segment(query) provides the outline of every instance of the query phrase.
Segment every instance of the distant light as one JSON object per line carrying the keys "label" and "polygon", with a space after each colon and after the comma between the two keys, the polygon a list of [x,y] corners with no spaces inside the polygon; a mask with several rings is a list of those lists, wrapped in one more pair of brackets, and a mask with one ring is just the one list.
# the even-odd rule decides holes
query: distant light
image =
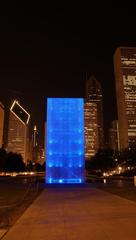
{"label": "distant light", "polygon": [[35,124],[34,129],[34,131],[37,131],[37,128]]}
{"label": "distant light", "polygon": [[103,181],[105,185],[107,181],[107,180],[105,178]]}

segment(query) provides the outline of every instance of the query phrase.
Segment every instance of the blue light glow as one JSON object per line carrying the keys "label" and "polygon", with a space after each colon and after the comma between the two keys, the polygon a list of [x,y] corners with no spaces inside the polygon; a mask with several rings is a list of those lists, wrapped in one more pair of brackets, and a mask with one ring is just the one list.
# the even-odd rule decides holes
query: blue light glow
{"label": "blue light glow", "polygon": [[73,98],[47,98],[47,118],[46,141],[46,183],[52,184],[53,183],[67,184],[70,183],[84,183],[84,106],[83,99]]}

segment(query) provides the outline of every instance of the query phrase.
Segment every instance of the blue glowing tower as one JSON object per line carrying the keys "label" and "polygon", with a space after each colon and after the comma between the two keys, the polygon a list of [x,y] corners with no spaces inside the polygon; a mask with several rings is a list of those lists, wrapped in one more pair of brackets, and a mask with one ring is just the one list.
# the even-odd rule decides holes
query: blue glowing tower
{"label": "blue glowing tower", "polygon": [[84,183],[84,104],[83,99],[75,98],[47,98],[47,119],[46,142],[46,183]]}

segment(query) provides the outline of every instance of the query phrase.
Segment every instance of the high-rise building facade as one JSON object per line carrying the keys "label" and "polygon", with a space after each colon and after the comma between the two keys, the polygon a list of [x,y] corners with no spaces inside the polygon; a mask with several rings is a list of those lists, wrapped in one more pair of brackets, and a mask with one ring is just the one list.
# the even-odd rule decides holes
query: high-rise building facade
{"label": "high-rise building facade", "polygon": [[38,158],[38,131],[36,125],[35,125],[33,129],[32,140],[32,160],[33,162],[37,162]]}
{"label": "high-rise building facade", "polygon": [[94,75],[90,75],[92,76],[87,80],[86,87],[86,94],[87,102],[91,102],[96,103],[97,107],[97,118],[98,134],[98,148],[101,149],[102,149],[104,145],[104,141],[103,124],[103,103],[102,94],[102,90],[100,82],[96,79]]}
{"label": "high-rise building facade", "polygon": [[3,143],[3,136],[4,122],[4,107],[2,103],[0,101],[0,149],[2,147]]}
{"label": "high-rise building facade", "polygon": [[115,76],[116,88],[117,104],[118,116],[119,130],[119,134],[120,148],[122,149],[136,145],[136,48],[122,47],[116,49],[116,51],[114,55],[114,66]]}
{"label": "high-rise building facade", "polygon": [[109,146],[112,150],[116,151],[120,150],[119,134],[118,126],[118,122],[119,121],[116,120],[112,121],[111,126],[111,128],[109,130]]}
{"label": "high-rise building facade", "polygon": [[[92,76],[87,80],[86,85],[86,91],[85,110],[85,129],[89,129],[91,125],[91,130],[92,134],[90,136],[90,133],[85,131],[85,143],[87,144],[89,138],[90,138],[89,142],[94,143],[87,146],[85,146],[86,152],[86,157],[89,158],[94,155],[97,151],[98,149],[102,149],[104,146],[104,142],[103,123],[103,110],[102,91],[101,86],[99,82],[96,79],[94,75],[90,75]],[[86,114],[88,115],[87,118],[90,120],[86,120]],[[94,131],[94,135],[93,133]]]}
{"label": "high-rise building facade", "polygon": [[29,123],[30,115],[22,106],[17,100],[14,100],[14,101],[11,106],[9,115],[9,119],[8,138],[8,148],[7,146],[8,151],[16,152],[17,153],[21,154],[25,163],[27,163],[28,147],[28,137]]}
{"label": "high-rise building facade", "polygon": [[85,139],[85,159],[88,160],[93,156],[95,155],[98,149],[98,134],[97,117],[97,104],[93,102],[85,102],[84,107],[84,121]]}
{"label": "high-rise building facade", "polygon": [[45,161],[45,152],[43,147],[39,145],[38,148],[37,162],[42,165]]}

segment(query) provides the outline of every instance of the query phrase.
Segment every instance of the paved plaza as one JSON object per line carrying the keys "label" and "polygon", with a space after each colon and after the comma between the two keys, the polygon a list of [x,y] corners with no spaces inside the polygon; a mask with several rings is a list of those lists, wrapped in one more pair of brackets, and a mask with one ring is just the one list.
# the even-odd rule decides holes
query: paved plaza
{"label": "paved plaza", "polygon": [[84,186],[71,186],[67,187],[61,186],[46,187],[42,193],[25,212],[11,229],[4,235],[2,239],[7,240],[47,240],[136,240],[136,203],[102,191],[92,187],[91,183]]}

